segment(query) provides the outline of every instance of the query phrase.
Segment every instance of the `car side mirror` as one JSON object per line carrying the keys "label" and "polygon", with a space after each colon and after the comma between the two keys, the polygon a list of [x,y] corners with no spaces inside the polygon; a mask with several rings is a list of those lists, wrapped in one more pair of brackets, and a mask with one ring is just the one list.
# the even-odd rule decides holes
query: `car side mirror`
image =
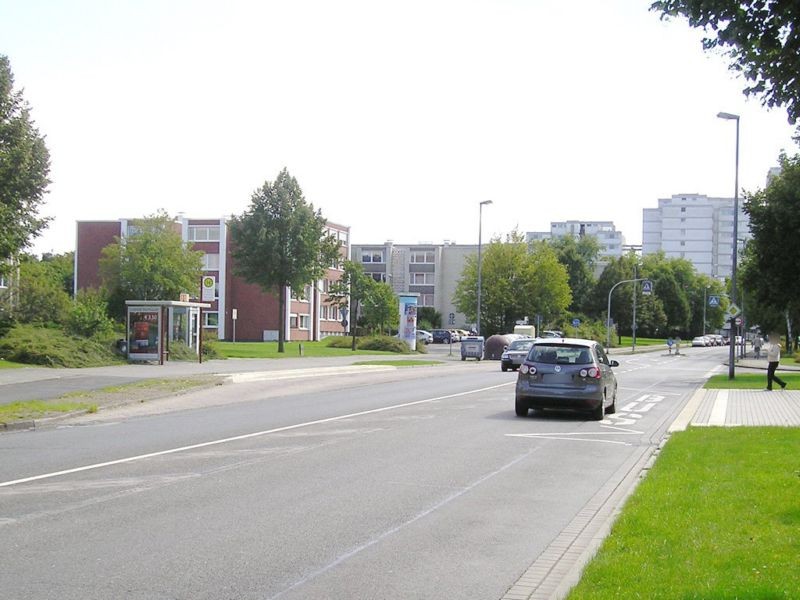
{"label": "car side mirror", "polygon": [[617,367],[619,366],[619,362],[616,360],[611,360],[609,364],[610,364],[611,367]]}

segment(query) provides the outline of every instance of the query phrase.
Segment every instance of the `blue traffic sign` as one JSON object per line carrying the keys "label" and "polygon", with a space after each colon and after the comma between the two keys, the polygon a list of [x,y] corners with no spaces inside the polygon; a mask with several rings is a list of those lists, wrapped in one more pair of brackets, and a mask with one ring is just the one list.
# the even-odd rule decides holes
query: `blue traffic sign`
{"label": "blue traffic sign", "polygon": [[572,321],[572,323],[573,327],[577,327],[579,326],[581,322],[579,319],[575,318]]}
{"label": "blue traffic sign", "polygon": [[653,286],[652,281],[648,280],[644,280],[642,283],[642,294],[645,295],[651,295],[652,293],[652,288]]}
{"label": "blue traffic sign", "polygon": [[719,307],[720,305],[720,297],[715,295],[712,295],[708,297],[708,306],[714,308]]}

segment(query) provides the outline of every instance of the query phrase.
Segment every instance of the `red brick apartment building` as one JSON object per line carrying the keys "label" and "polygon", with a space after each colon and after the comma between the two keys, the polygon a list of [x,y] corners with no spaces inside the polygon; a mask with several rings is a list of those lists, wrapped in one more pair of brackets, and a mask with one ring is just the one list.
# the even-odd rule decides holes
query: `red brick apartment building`
{"label": "red brick apartment building", "polygon": [[[203,252],[203,275],[213,277],[216,285],[212,305],[203,315],[203,325],[206,331],[215,330],[222,340],[253,341],[277,340],[280,320],[277,294],[266,294],[256,285],[248,283],[234,273],[226,219],[206,219],[178,218],[175,223],[184,241],[191,244],[193,249]],[[302,294],[288,288],[281,292],[287,294],[286,339],[298,341],[319,340],[327,336],[345,334],[338,309],[331,305],[327,293],[332,282],[338,280],[342,275],[341,263],[330,267],[324,278],[307,287]],[[129,225],[132,220],[122,219],[114,221],[77,221],[75,264],[75,291],[99,287],[99,261],[103,247],[134,233]],[[340,241],[342,261],[349,257],[349,227],[328,223],[326,228]],[[200,281],[196,293],[191,295],[201,299]]]}

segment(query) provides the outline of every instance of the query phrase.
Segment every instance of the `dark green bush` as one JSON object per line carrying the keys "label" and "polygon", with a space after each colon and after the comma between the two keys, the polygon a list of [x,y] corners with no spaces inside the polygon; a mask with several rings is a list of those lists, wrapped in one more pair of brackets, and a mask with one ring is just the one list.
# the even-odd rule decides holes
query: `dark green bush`
{"label": "dark green bush", "polygon": [[352,347],[352,338],[349,336],[330,336],[325,339],[325,343],[328,347],[335,348],[344,348],[348,349]]}
{"label": "dark green bush", "polygon": [[400,353],[410,353],[410,348],[406,342],[397,338],[386,336],[375,336],[359,339],[358,348],[366,350],[379,351],[384,351]]}
{"label": "dark green bush", "polygon": [[0,358],[16,362],[55,367],[78,367],[101,366],[119,363],[124,360],[115,353],[113,340],[108,338],[102,340],[77,337],[66,334],[60,329],[40,327],[20,324],[10,329],[4,337],[0,339]]}
{"label": "dark green bush", "polygon": [[72,334],[85,337],[102,337],[110,335],[114,328],[114,323],[108,316],[108,303],[101,291],[91,289],[80,292],[68,312],[66,323],[66,330]]}

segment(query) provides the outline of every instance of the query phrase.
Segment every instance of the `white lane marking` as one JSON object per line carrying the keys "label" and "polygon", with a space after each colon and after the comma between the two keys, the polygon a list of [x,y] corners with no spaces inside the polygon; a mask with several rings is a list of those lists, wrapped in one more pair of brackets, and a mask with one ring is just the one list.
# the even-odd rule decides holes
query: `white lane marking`
{"label": "white lane marking", "polygon": [[[553,432],[518,434],[506,434],[506,437],[512,437],[534,439],[545,439],[567,441],[577,441],[614,444],[628,446],[633,445],[627,442],[622,441],[603,439],[598,439],[594,436],[640,435],[642,435],[642,431],[610,426],[604,426],[612,431],[580,432]],[[580,436],[593,436],[591,437],[578,437]]]}
{"label": "white lane marking", "polygon": [[367,542],[344,553],[328,564],[306,576],[273,595],[268,600],[273,600],[280,597],[325,573],[338,565],[412,524],[428,516],[451,502],[468,493],[490,479],[514,466],[531,455],[532,450],[512,460],[508,463],[491,472],[450,495],[431,507],[422,511],[403,523],[381,533]]}
{"label": "white lane marking", "polygon": [[718,390],[709,419],[708,424],[710,426],[724,426],[727,411],[728,397],[728,389],[721,389],[723,390]]}
{"label": "white lane marking", "polygon": [[346,419],[404,408],[463,396],[487,391],[515,384],[515,382],[508,382],[500,384],[453,394],[431,398],[374,409],[277,428],[175,448],[109,461],[13,480],[0,483],[0,488],[35,481],[127,463],[134,462],[196,449],[219,445],[307,427],[315,425],[330,423]]}

